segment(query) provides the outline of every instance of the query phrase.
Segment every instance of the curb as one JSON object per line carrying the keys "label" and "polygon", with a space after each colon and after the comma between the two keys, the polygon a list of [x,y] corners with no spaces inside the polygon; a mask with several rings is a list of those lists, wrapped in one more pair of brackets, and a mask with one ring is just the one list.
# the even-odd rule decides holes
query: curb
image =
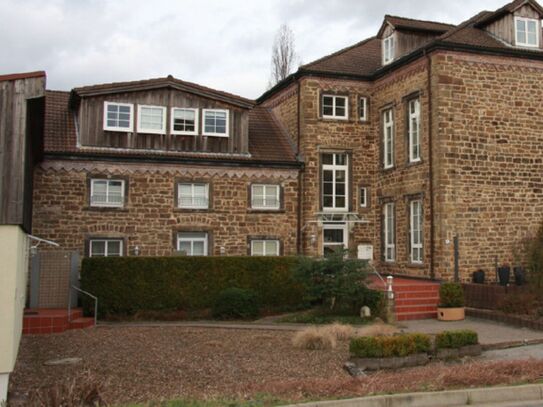
{"label": "curb", "polygon": [[485,404],[492,405],[492,403],[542,401],[543,405],[543,385],[539,384],[526,385],[457,390],[426,393],[409,393],[405,394],[377,396],[344,400],[338,400],[304,403],[287,405],[283,407],[441,407],[464,406],[479,404]]}

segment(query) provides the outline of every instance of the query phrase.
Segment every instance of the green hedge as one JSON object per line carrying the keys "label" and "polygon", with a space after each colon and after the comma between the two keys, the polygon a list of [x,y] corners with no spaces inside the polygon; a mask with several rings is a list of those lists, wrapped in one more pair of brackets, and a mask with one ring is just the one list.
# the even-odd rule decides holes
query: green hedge
{"label": "green hedge", "polygon": [[454,348],[458,348],[469,345],[474,345],[478,344],[478,335],[475,331],[469,330],[458,330],[454,331],[445,331],[436,335],[435,340],[435,345],[436,349]]}
{"label": "green hedge", "polygon": [[352,339],[350,343],[350,352],[353,356],[363,358],[376,358],[399,357],[407,356],[412,354],[421,353],[428,353],[431,349],[431,343],[430,336],[425,334],[406,334],[391,336],[361,337]]}
{"label": "green hedge", "polygon": [[[83,259],[81,275],[81,288],[97,296],[99,300],[99,315],[131,315],[141,310],[185,310],[189,311],[211,308],[217,299],[220,292],[229,287],[235,287],[253,290],[257,295],[260,305],[265,308],[281,310],[295,309],[303,307],[304,290],[301,284],[295,279],[291,270],[298,260],[294,257],[145,257],[89,258]],[[84,305],[87,311],[92,303],[85,301]]]}

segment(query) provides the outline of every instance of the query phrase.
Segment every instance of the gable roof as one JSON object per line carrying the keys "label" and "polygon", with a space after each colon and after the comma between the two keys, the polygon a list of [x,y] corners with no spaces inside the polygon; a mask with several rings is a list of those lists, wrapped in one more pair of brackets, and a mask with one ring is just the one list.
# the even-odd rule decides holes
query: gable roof
{"label": "gable roof", "polygon": [[493,12],[487,12],[488,14],[483,18],[477,22],[477,26],[481,27],[494,21],[500,18],[508,13],[512,13],[522,6],[528,4],[536,10],[543,17],[543,8],[534,0],[515,0],[511,2]]}
{"label": "gable roof", "polygon": [[144,91],[163,88],[171,88],[205,97],[211,99],[218,100],[226,103],[244,108],[250,108],[255,105],[255,101],[237,95],[203,86],[198,84],[181,80],[170,75],[166,77],[142,80],[100,84],[75,88],[72,90],[71,103],[77,105],[79,98],[92,96],[125,92]]}
{"label": "gable roof", "polygon": [[417,31],[437,33],[442,34],[455,27],[455,25],[451,24],[432,21],[414,19],[396,16],[385,15],[384,21],[376,37],[381,37],[385,28],[389,24],[398,30]]}
{"label": "gable roof", "polygon": [[47,76],[45,71],[35,71],[33,72],[18,73],[10,74],[0,75],[0,81],[8,81],[34,78],[43,77]]}

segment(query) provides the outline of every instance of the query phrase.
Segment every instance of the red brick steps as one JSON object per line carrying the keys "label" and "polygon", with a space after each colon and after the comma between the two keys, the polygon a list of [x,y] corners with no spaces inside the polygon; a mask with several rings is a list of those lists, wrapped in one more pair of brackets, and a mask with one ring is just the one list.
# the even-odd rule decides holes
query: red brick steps
{"label": "red brick steps", "polygon": [[26,309],[23,318],[23,334],[43,334],[60,333],[70,329],[81,329],[94,326],[94,318],[83,317],[83,311],[79,307],[71,310],[69,314],[67,309]]}

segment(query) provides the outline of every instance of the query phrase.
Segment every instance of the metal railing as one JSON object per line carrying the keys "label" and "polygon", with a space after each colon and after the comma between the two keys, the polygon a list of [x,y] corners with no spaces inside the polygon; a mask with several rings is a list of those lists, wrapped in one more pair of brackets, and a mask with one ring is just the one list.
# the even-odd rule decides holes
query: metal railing
{"label": "metal railing", "polygon": [[[98,300],[98,298],[90,293],[79,288],[73,285],[70,287],[75,290],[92,298],[94,302],[94,324],[96,327],[97,323]],[[68,312],[68,321],[71,322],[71,304],[72,290],[69,291]]]}

